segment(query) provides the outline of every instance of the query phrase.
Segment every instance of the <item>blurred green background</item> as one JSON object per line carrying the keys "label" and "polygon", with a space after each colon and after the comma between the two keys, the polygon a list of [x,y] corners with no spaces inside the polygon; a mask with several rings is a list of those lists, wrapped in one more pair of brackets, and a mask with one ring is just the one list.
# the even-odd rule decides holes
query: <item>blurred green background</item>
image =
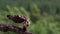
{"label": "blurred green background", "polygon": [[[33,33],[34,34],[60,34],[60,0],[0,0],[0,23],[7,24],[16,25],[14,26],[19,26],[19,25],[10,20],[6,17],[6,15],[11,14],[12,15],[17,14],[20,15],[18,14],[23,15],[30,17],[31,21],[31,24],[29,28],[29,31]],[[1,32],[0,30],[0,34],[17,34],[13,32]]]}

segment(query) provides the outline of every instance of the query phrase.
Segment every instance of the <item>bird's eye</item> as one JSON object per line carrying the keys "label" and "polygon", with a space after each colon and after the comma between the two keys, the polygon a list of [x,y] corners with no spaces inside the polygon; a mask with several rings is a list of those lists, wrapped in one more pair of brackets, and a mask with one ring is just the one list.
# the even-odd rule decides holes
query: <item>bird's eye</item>
{"label": "bird's eye", "polygon": [[26,23],[27,24],[29,24],[28,20]]}
{"label": "bird's eye", "polygon": [[26,22],[27,25],[30,25],[30,22]]}

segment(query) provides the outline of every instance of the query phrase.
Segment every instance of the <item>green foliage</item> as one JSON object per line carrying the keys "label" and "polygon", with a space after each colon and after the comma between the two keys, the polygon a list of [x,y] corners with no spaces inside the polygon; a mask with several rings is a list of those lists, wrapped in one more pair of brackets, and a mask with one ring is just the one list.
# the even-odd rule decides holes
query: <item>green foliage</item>
{"label": "green foliage", "polygon": [[[56,14],[56,8],[59,7],[60,7],[59,5],[60,5],[58,2],[59,1],[60,1],[60,0],[58,0],[55,2],[55,0],[45,0],[47,1],[43,0],[26,0],[25,2],[22,0],[0,0],[0,5],[1,3],[0,8],[0,23],[7,24],[9,24],[14,25],[19,27],[19,25],[10,20],[5,16],[8,14],[12,15],[16,14],[20,15],[24,15],[28,17],[30,17],[31,21],[31,26],[30,24],[29,31],[30,31],[35,34],[60,34],[60,15]],[[44,5],[47,5],[49,9],[48,12],[51,12],[48,14],[49,13],[44,13],[42,16],[41,12],[45,11],[44,10],[45,8],[42,6]],[[0,32],[2,34],[16,34],[13,32]],[[26,9],[30,8],[29,9],[29,10]],[[44,8],[44,9],[42,9],[40,8]],[[44,11],[40,11],[42,10],[43,10]],[[5,4],[6,4],[6,5],[5,6]],[[4,5],[4,6],[3,7],[3,5]],[[29,6],[28,7],[28,5],[29,5]],[[51,15],[52,14],[54,15]]]}

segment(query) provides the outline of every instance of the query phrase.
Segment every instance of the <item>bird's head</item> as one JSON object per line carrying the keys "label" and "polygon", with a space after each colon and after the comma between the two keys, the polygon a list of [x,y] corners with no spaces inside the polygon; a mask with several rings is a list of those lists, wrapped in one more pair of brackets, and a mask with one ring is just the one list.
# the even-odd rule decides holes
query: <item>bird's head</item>
{"label": "bird's head", "polygon": [[26,24],[28,26],[30,26],[30,21],[31,20],[27,19]]}
{"label": "bird's head", "polygon": [[26,21],[23,22],[23,24],[25,24],[26,26],[30,26],[30,18],[27,17],[23,15],[18,16]]}

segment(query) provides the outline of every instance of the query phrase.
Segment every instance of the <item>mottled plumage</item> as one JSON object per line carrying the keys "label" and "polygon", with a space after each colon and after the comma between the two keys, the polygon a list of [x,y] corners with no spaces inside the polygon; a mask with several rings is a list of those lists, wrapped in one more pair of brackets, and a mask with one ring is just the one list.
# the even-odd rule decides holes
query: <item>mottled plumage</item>
{"label": "mottled plumage", "polygon": [[29,18],[25,17],[27,16],[21,15],[7,15],[8,19],[9,19],[16,23],[22,23],[23,25],[23,31],[26,31],[28,26],[30,25],[30,21]]}

